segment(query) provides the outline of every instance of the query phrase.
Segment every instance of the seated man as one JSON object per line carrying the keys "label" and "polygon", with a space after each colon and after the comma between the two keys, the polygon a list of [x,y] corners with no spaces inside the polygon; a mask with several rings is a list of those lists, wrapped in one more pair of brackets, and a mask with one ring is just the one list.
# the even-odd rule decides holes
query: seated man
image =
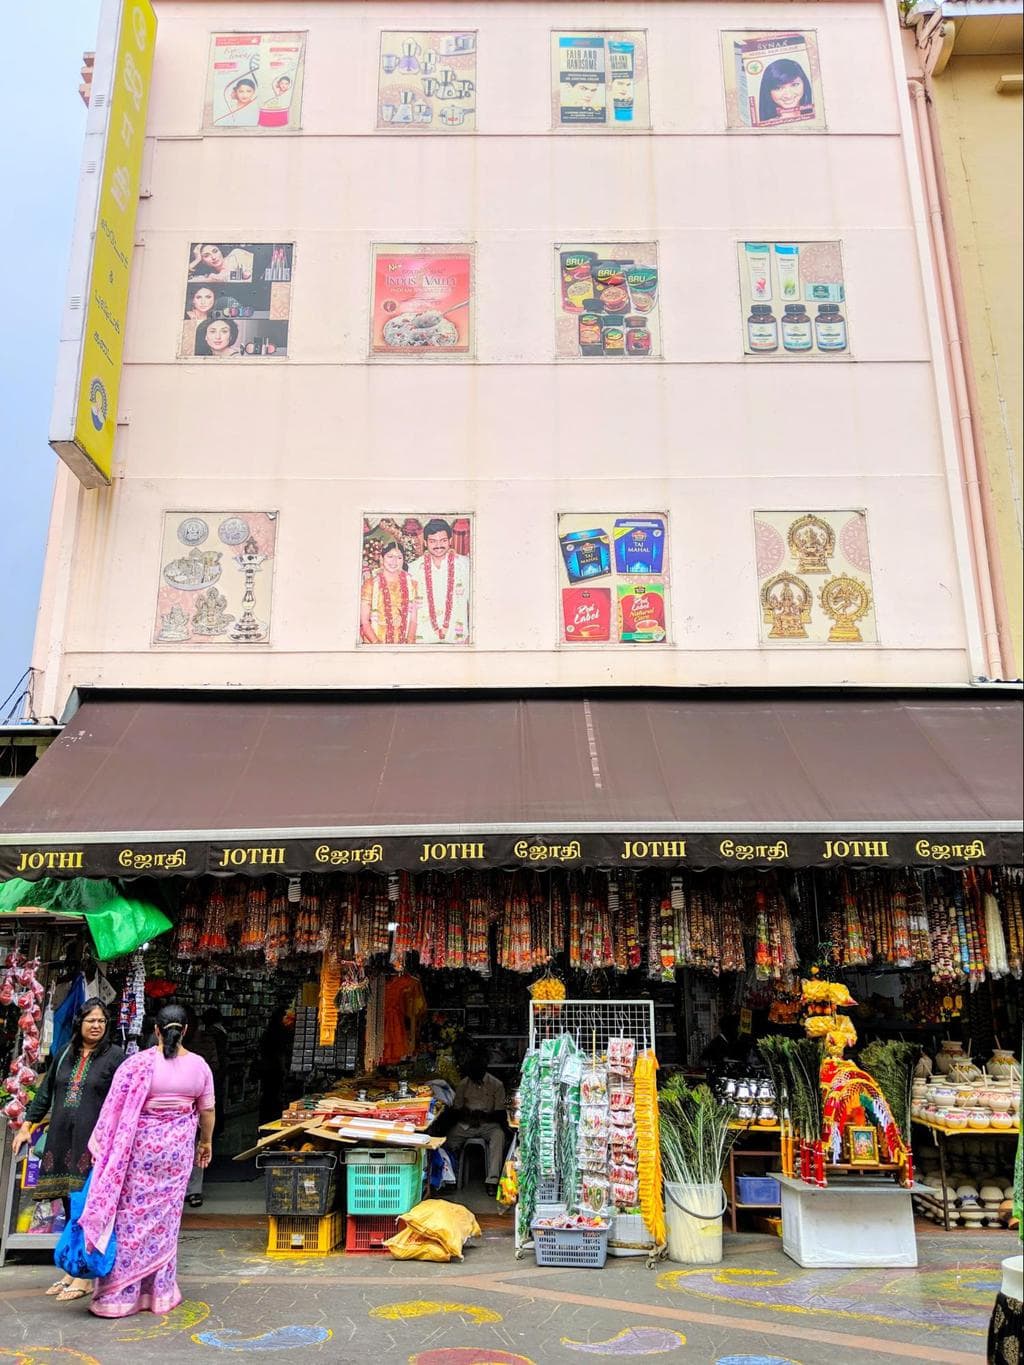
{"label": "seated man", "polygon": [[505,1145],[505,1090],[501,1081],[487,1071],[487,1055],[478,1051],[467,1063],[466,1074],[456,1085],[453,1116],[455,1121],[445,1143],[456,1160],[468,1138],[481,1137],[487,1144],[486,1185],[491,1192],[496,1189],[500,1178]]}

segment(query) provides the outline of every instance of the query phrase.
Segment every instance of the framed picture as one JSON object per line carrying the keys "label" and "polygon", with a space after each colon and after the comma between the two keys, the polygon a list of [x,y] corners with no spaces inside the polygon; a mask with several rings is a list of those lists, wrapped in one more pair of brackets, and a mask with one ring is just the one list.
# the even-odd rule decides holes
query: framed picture
{"label": "framed picture", "polygon": [[850,1165],[877,1165],[879,1160],[878,1153],[877,1132],[873,1126],[851,1126],[846,1129],[846,1134],[848,1161]]}

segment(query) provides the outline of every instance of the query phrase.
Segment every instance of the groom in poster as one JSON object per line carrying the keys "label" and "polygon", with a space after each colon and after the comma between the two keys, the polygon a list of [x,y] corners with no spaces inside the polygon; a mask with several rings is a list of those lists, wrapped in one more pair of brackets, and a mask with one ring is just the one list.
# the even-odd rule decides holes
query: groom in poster
{"label": "groom in poster", "polygon": [[453,529],[450,523],[440,518],[431,518],[424,527],[425,553],[411,565],[409,571],[418,586],[421,604],[417,618],[416,643],[430,644],[445,643],[467,643],[469,636],[470,561],[468,556],[455,554],[453,542]]}

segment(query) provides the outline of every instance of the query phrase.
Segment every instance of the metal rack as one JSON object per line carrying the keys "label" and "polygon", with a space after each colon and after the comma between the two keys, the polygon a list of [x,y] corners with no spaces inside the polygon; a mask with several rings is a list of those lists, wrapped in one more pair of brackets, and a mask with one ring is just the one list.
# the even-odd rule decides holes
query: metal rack
{"label": "metal rack", "polygon": [[17,1232],[16,1226],[20,1202],[19,1171],[23,1158],[14,1159],[7,1119],[0,1114],[0,1268],[4,1264],[8,1251],[21,1250],[52,1251],[56,1246],[59,1237],[53,1234]]}
{"label": "metal rack", "polygon": [[606,1055],[608,1041],[613,1038],[630,1037],[635,1039],[638,1049],[655,1046],[655,1016],[653,1000],[568,1000],[561,1001],[529,1001],[529,1046],[532,1051],[544,1039],[567,1033],[574,1037],[582,1050],[600,1056]]}

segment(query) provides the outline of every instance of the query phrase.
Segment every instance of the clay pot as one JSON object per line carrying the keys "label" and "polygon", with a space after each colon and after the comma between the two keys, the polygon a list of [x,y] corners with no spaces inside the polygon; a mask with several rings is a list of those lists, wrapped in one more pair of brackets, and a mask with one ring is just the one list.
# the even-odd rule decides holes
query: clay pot
{"label": "clay pot", "polygon": [[939,1053],[936,1055],[934,1069],[939,1074],[946,1075],[954,1064],[964,1058],[963,1044],[957,1041],[947,1040],[942,1043]]}
{"label": "clay pot", "polygon": [[929,1093],[929,1098],[931,1102],[937,1106],[948,1107],[956,1103],[957,1095],[957,1091],[951,1087],[947,1086],[931,1086]]}
{"label": "clay pot", "polygon": [[983,1130],[989,1128],[990,1124],[990,1116],[987,1110],[977,1108],[967,1112],[968,1125],[971,1130]]}
{"label": "clay pot", "polygon": [[987,1065],[987,1069],[990,1075],[1000,1079],[1011,1080],[1020,1078],[1020,1067],[1012,1051],[1004,1049],[995,1049]]}
{"label": "clay pot", "polygon": [[944,1124],[948,1129],[962,1130],[966,1129],[968,1122],[967,1113],[960,1109],[953,1109],[946,1112]]}
{"label": "clay pot", "polygon": [[1014,1127],[1014,1120],[1010,1114],[1004,1111],[994,1110],[990,1116],[990,1126],[995,1129],[1008,1130]]}

